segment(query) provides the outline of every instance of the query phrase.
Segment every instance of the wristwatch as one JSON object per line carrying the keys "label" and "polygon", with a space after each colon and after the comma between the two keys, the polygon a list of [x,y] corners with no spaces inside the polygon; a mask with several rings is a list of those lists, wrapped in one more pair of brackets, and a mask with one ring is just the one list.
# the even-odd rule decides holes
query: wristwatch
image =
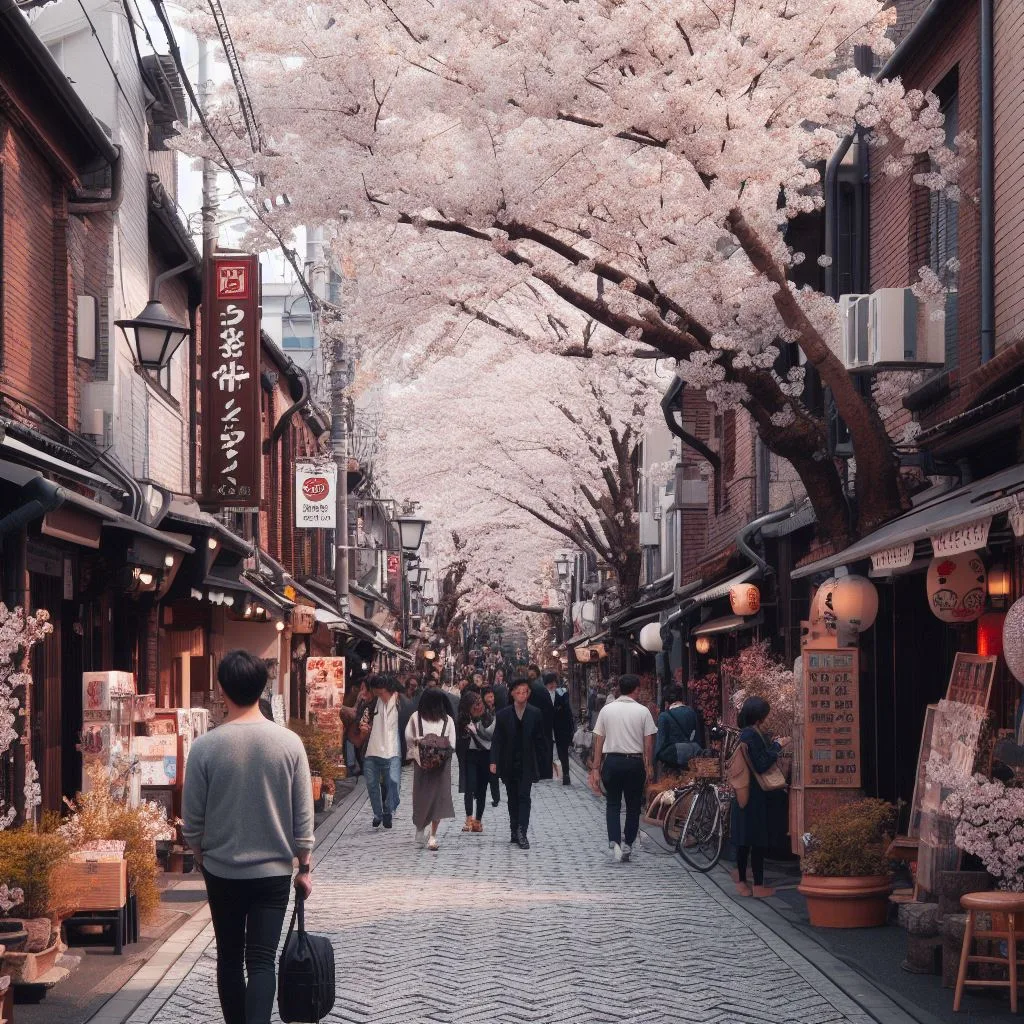
{"label": "wristwatch", "polygon": [[310,864],[304,864],[299,866],[297,874],[301,876],[302,875],[306,875],[310,873],[311,869]]}

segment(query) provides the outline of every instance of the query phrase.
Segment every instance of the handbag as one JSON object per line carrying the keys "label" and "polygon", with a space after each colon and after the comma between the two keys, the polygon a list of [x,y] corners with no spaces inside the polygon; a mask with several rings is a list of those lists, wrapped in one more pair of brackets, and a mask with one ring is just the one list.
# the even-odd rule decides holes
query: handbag
{"label": "handbag", "polygon": [[726,780],[733,790],[735,794],[736,803],[741,809],[745,808],[749,800],[751,781],[751,768],[747,756],[745,743],[740,743],[727,762],[726,771]]}
{"label": "handbag", "polygon": [[759,773],[755,770],[749,756],[749,752],[746,743],[740,744],[742,752],[748,763],[750,773],[764,793],[784,789],[788,784],[784,774],[777,763],[773,763],[765,772]]}
{"label": "handbag", "polygon": [[296,894],[295,907],[279,963],[278,992],[278,1010],[283,1024],[316,1024],[332,1011],[336,999],[334,950],[329,938],[306,933],[304,923],[304,898]]}

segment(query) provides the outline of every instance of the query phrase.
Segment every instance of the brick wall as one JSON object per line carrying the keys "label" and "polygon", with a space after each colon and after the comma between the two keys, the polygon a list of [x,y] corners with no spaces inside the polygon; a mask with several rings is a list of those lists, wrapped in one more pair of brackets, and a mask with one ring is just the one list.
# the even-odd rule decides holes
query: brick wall
{"label": "brick wall", "polygon": [[[886,179],[879,171],[888,153],[884,151],[871,151],[870,231],[871,289],[908,286],[917,279],[919,269],[928,264],[928,220],[929,198],[926,190],[914,184],[909,175]],[[928,45],[910,57],[900,75],[907,87],[933,91],[955,67],[959,73],[959,131],[978,137],[980,108],[979,85],[978,20],[977,0],[967,0],[929,36]],[[979,182],[976,153],[960,178],[963,194],[958,217],[958,240],[960,267],[958,286],[959,321],[957,366],[950,370],[951,398],[955,398],[960,380],[980,364],[979,219],[974,198]],[[926,423],[943,416],[948,402],[937,405],[921,418]],[[901,431],[905,417],[896,417],[889,425],[894,432]]]}
{"label": "brick wall", "polygon": [[996,340],[997,350],[1024,337],[1024,173],[1024,37],[1024,5],[1016,0],[1001,0],[995,4],[995,178],[996,212],[995,238]]}
{"label": "brick wall", "polygon": [[[3,171],[3,322],[0,334],[0,384],[13,397],[22,397],[56,419],[62,411],[57,395],[57,353],[53,341],[55,331],[67,329],[66,284],[67,265],[62,227],[58,226],[54,195],[59,188],[57,179],[42,155],[26,136],[0,114],[0,161]],[[58,308],[57,296],[62,295],[63,308]]]}

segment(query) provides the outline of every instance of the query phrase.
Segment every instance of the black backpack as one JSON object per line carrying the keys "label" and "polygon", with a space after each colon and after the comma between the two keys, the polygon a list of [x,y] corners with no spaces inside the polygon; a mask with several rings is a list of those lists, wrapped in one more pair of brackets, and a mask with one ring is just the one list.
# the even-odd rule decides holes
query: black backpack
{"label": "black backpack", "polygon": [[328,938],[306,933],[304,923],[304,900],[297,895],[293,914],[280,960],[278,986],[278,1009],[283,1024],[316,1024],[329,1014],[335,1003],[335,968],[333,946]]}

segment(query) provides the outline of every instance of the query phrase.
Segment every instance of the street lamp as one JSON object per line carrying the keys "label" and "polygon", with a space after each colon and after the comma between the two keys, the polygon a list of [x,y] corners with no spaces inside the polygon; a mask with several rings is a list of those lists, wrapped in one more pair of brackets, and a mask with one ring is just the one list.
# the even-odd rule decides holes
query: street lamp
{"label": "street lamp", "polygon": [[400,541],[402,549],[407,552],[414,552],[419,549],[428,521],[413,517],[403,516],[396,520],[399,529]]}
{"label": "street lamp", "polygon": [[568,556],[562,555],[556,559],[555,564],[558,577],[563,580],[568,576],[569,572],[570,560]]}
{"label": "street lamp", "polygon": [[140,366],[146,370],[159,371],[168,366],[173,355],[184,340],[189,336],[190,326],[181,324],[170,315],[159,299],[160,288],[164,281],[193,268],[196,264],[191,260],[158,276],[154,282],[151,296],[144,310],[134,318],[115,321],[115,325],[120,328],[133,346]]}

